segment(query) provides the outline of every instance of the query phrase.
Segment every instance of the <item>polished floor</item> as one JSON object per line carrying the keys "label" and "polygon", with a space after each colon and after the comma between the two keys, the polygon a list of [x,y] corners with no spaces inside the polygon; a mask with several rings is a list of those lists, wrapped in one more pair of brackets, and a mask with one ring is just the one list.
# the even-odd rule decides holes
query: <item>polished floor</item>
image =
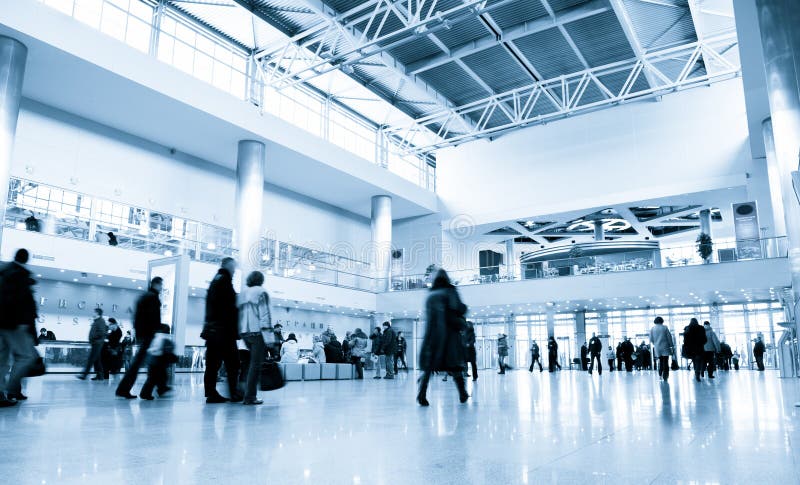
{"label": "polished floor", "polygon": [[0,410],[0,484],[90,483],[95,484],[527,484],[539,483],[644,484],[658,483],[783,484],[800,483],[800,407],[800,379],[781,380],[775,372],[721,373],[716,380],[695,383],[688,372],[676,372],[665,386],[651,373],[589,375],[572,370],[554,374],[519,371],[502,376],[487,370],[470,390],[473,397],[466,405],[459,405],[452,381],[432,380],[429,408],[416,407],[414,375],[401,373],[398,380],[333,381],[293,383],[278,391],[261,393],[265,406],[204,405],[201,376],[178,375],[175,396],[150,402],[121,400],[113,396],[114,382],[83,382],[62,374],[28,380],[28,403]]}

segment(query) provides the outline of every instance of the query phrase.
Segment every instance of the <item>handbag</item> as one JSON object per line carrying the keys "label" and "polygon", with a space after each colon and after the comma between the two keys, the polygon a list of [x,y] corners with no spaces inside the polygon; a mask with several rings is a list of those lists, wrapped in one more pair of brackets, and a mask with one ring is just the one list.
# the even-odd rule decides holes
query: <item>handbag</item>
{"label": "handbag", "polygon": [[207,340],[214,339],[217,334],[217,329],[213,322],[205,322],[202,330],[200,335],[201,339]]}
{"label": "handbag", "polygon": [[26,377],[36,377],[44,375],[46,372],[46,368],[44,360],[41,356],[38,356],[35,361],[33,365],[29,368],[27,372]]}
{"label": "handbag", "polygon": [[262,338],[263,338],[265,345],[270,346],[277,344],[277,339],[275,335],[274,331],[272,327],[266,327],[261,329]]}

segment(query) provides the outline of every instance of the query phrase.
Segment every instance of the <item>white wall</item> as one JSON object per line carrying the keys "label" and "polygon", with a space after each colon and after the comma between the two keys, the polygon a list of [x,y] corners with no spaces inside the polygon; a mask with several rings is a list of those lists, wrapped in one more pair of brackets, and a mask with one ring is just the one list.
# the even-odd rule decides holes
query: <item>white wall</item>
{"label": "white wall", "polygon": [[[234,173],[222,167],[182,154],[172,155],[168,148],[38,103],[26,101],[20,114],[12,162],[12,175],[94,196],[231,228],[234,224]],[[323,248],[349,244],[360,248],[370,240],[370,228],[367,220],[303,196],[267,185],[264,195],[264,229],[281,240]]]}
{"label": "white wall", "polygon": [[403,259],[398,268],[393,266],[393,275],[415,275],[424,274],[427,267],[431,264],[441,264],[442,248],[442,230],[441,217],[438,213],[430,216],[417,217],[394,222],[392,236],[394,249],[403,249]]}
{"label": "white wall", "polygon": [[648,101],[631,104],[513,132],[494,141],[479,141],[440,151],[437,156],[438,192],[447,217],[466,216],[478,224],[557,213],[591,207],[734,186],[745,185],[746,164],[751,159],[742,81],[735,79],[704,88],[699,88],[665,96],[661,102]]}

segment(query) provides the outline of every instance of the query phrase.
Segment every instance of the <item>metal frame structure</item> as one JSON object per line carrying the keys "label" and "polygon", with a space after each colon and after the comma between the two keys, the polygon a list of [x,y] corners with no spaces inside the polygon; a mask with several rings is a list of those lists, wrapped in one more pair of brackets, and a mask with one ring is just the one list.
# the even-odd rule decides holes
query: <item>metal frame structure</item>
{"label": "metal frame structure", "polygon": [[[448,112],[441,112],[417,119],[414,124],[393,131],[402,141],[403,148],[410,153],[422,153],[463,143],[470,140],[496,135],[517,127],[540,124],[581,113],[609,107],[630,101],[652,98],[675,91],[708,84],[740,76],[741,66],[725,58],[725,53],[738,43],[735,33],[726,33],[686,45],[644,53],[638,58],[589,69],[553,79],[538,81],[529,85],[459,107],[454,112],[459,116],[477,118],[475,129],[460,132],[460,124],[453,122],[453,115]],[[614,93],[600,78],[614,73],[626,73],[626,81],[620,91]],[[633,89],[646,70],[659,80],[659,84],[643,89]],[[604,99],[582,104],[582,98],[591,84],[604,93]],[[413,145],[423,137],[417,135],[426,130],[434,131],[440,139],[435,144]],[[659,69],[659,63],[679,61],[683,64],[680,71]],[[513,114],[500,123],[489,124],[496,114],[509,111]],[[702,70],[708,64],[716,65],[714,69]]]}

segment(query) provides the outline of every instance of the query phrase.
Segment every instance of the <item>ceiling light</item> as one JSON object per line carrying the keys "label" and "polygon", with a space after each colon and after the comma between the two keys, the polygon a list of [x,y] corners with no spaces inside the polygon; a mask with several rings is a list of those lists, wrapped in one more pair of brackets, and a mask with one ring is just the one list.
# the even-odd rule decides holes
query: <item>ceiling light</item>
{"label": "ceiling light", "polygon": [[102,274],[98,274],[97,276],[98,278],[102,278],[104,276]]}
{"label": "ceiling light", "polygon": [[61,269],[60,272],[63,273],[66,271],[63,269]]}
{"label": "ceiling light", "polygon": [[108,286],[112,286],[112,283],[110,282],[107,283]]}
{"label": "ceiling light", "polygon": [[216,244],[212,242],[211,242],[207,244],[207,249],[210,250],[216,250]]}
{"label": "ceiling light", "polygon": [[166,250],[164,253],[164,254],[166,257],[170,257],[173,256],[173,252],[170,250]]}
{"label": "ceiling light", "polygon": [[73,278],[73,282],[78,282],[78,279],[77,278]]}

